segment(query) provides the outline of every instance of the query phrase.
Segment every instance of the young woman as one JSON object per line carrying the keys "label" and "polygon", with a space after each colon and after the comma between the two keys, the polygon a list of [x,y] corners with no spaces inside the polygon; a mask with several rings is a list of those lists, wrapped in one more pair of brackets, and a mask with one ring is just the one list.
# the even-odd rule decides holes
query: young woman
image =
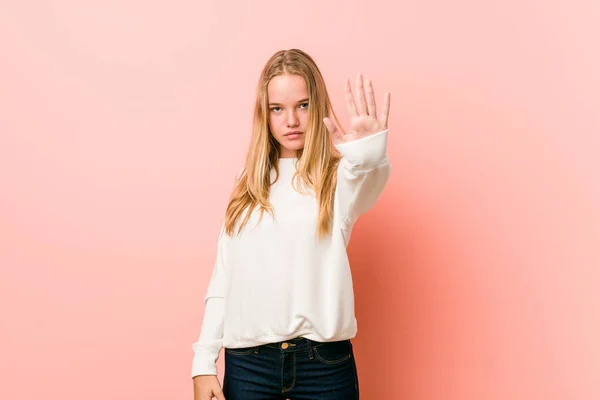
{"label": "young woman", "polygon": [[[378,115],[372,83],[358,74],[354,93],[346,80],[346,100],[350,116],[348,133],[343,132],[332,108],[323,78],[313,59],[302,50],[293,49],[275,53],[267,62],[260,77],[255,105],[253,135],[245,164],[232,191],[219,240],[215,264],[205,297],[205,312],[199,339],[193,344],[194,354],[192,369],[195,400],[341,399],[359,399],[357,372],[351,340],[357,333],[351,272],[346,251],[352,228],[358,217],[373,206],[386,184],[391,170],[386,151],[390,95],[386,92],[382,108]],[[216,364],[221,348],[224,348],[225,370],[222,390],[218,380]]]}

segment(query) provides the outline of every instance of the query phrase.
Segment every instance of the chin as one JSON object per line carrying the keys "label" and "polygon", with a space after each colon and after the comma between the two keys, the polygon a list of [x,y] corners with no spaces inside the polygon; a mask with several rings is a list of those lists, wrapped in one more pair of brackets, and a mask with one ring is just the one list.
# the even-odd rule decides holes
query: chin
{"label": "chin", "polygon": [[289,141],[283,140],[278,143],[283,147],[287,149],[287,150],[294,151],[300,150],[304,148],[305,141],[304,140],[300,141],[297,140],[293,141]]}

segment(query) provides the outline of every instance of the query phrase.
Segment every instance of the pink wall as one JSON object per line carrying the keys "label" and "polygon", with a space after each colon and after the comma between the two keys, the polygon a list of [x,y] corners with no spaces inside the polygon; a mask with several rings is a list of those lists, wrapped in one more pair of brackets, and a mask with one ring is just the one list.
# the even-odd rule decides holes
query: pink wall
{"label": "pink wall", "polygon": [[355,342],[364,399],[523,399],[599,399],[600,395],[600,116],[599,3],[594,0],[554,1],[515,0],[492,2],[462,0],[295,2],[239,1],[3,1],[0,10],[0,399],[191,399],[191,345],[199,331],[204,290],[210,275],[221,218],[233,179],[241,165],[248,141],[255,81],[265,60],[279,48],[299,47],[311,53],[322,68],[339,115],[346,121],[342,81],[360,71],[373,79],[380,99],[385,89],[392,92],[389,153],[395,170],[379,205],[356,225],[350,249],[356,285],[359,334]]}

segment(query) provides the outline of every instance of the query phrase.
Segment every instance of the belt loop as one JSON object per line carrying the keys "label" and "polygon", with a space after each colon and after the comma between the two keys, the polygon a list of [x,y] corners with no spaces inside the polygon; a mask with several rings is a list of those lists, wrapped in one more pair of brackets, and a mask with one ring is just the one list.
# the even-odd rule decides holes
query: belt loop
{"label": "belt loop", "polygon": [[311,361],[314,357],[313,354],[312,341],[309,339],[307,339],[308,346],[307,344],[309,358]]}

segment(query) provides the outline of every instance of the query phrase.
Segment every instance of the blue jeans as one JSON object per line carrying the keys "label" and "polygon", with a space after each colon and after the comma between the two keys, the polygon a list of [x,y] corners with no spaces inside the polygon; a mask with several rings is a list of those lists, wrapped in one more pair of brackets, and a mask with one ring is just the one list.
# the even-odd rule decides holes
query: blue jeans
{"label": "blue jeans", "polygon": [[358,377],[352,345],[350,340],[322,343],[299,337],[287,341],[244,348],[231,349],[225,348],[225,370],[223,384],[223,389],[226,400],[354,400],[359,399]]}

